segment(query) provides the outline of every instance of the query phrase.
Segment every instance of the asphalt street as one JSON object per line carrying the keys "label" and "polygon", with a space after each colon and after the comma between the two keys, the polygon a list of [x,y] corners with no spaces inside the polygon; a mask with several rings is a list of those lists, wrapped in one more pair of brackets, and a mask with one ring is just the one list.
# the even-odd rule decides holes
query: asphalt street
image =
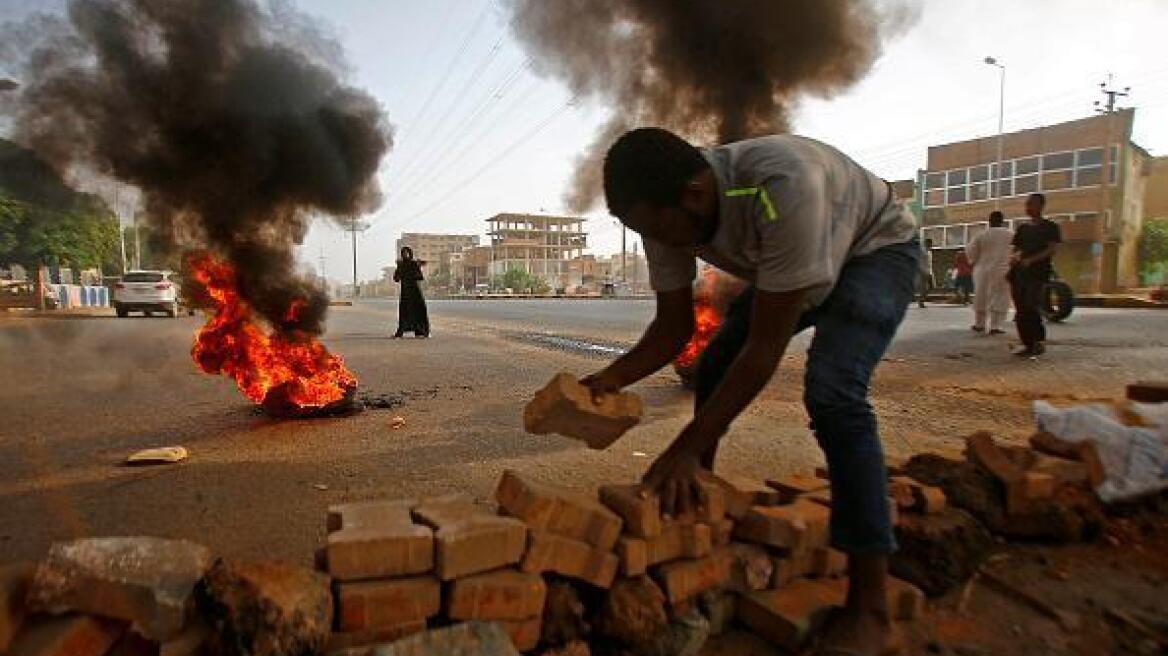
{"label": "asphalt street", "polygon": [[[246,557],[277,556],[307,563],[323,540],[326,506],[341,501],[460,492],[486,500],[503,469],[514,468],[540,479],[583,488],[602,482],[633,482],[685,424],[692,400],[668,369],[634,387],[646,399],[646,421],[605,452],[594,452],[560,436],[526,436],[521,427],[521,409],[530,395],[558,370],[587,374],[634,341],[653,313],[651,301],[431,301],[432,339],[389,340],[397,310],[393,302],[372,301],[332,309],[325,342],[345,359],[359,377],[363,394],[401,404],[346,418],[278,422],[257,413],[228,380],[198,372],[188,353],[201,319],[0,318],[0,548],[3,559],[39,557],[52,539],[81,535],[147,534],[194,539],[226,554]],[[979,337],[970,332],[968,308],[932,306],[912,310],[876,378],[873,394],[886,449],[892,456],[959,448],[963,435],[985,428],[1008,440],[1022,440],[1030,433],[1029,403],[1041,397],[1065,404],[1121,396],[1125,382],[1163,376],[1168,369],[1168,312],[1079,309],[1068,323],[1051,327],[1050,353],[1037,362],[1010,357],[1008,337]],[[763,396],[733,425],[719,457],[718,469],[761,478],[810,468],[822,462],[800,405],[802,355],[810,336],[801,336]],[[173,444],[186,445],[192,457],[180,465],[126,468],[122,460],[136,449]],[[398,414],[407,420],[403,429],[389,427]]]}

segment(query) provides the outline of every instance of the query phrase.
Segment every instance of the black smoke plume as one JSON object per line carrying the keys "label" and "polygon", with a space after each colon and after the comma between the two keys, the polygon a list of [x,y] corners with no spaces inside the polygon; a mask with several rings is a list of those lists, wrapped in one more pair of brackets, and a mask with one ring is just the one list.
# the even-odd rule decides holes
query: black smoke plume
{"label": "black smoke plume", "polygon": [[574,211],[587,211],[600,196],[600,163],[608,147],[622,132],[640,125],[664,126],[701,143],[721,143],[788,130],[789,112],[802,94],[829,96],[853,84],[868,71],[880,53],[882,38],[914,20],[916,5],[858,0],[512,0],[512,30],[536,61],[539,71],[563,79],[575,94],[603,101],[613,112],[612,117],[580,160],[565,200]]}
{"label": "black smoke plume", "polygon": [[[378,103],[368,94],[344,83],[340,47],[311,21],[281,3],[263,7],[252,0],[70,0],[67,19],[43,15],[0,28],[0,35],[19,37],[20,47],[0,48],[1,64],[21,82],[17,97],[4,105],[16,138],[60,170],[84,167],[140,188],[153,232],[171,247],[203,247],[227,259],[236,268],[242,296],[276,328],[319,334],[328,303],[322,290],[296,274],[293,247],[304,238],[311,218],[318,213],[344,220],[375,208],[381,199],[375,176],[380,160],[392,145],[392,131]],[[301,312],[287,312],[297,298],[306,302]]]}

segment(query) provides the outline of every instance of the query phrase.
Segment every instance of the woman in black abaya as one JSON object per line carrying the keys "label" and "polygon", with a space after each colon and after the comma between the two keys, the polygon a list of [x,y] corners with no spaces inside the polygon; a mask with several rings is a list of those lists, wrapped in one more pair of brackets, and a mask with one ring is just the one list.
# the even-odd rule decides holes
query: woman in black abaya
{"label": "woman in black abaya", "polygon": [[430,330],[426,305],[419,284],[423,279],[420,262],[414,259],[412,249],[404,246],[401,250],[401,259],[397,261],[397,267],[393,277],[395,282],[400,282],[401,286],[397,329],[392,338],[401,338],[405,332],[413,332],[416,337],[427,338]]}

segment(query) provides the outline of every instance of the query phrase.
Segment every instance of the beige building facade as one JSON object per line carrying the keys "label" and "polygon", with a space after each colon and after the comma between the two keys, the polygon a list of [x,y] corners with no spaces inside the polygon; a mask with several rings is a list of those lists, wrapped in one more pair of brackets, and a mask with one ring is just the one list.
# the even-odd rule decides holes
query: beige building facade
{"label": "beige building facade", "polygon": [[989,212],[999,208],[1013,225],[1025,220],[1024,203],[1029,194],[1039,192],[1046,195],[1046,216],[1060,225],[1064,242],[1055,256],[1055,270],[1079,293],[1110,292],[1139,285],[1138,245],[1144,210],[1145,191],[1153,159],[1130,139],[1135,110],[1127,109],[1083,119],[1005,134],[1001,140],[1001,159],[999,163],[999,139],[995,136],[931,147],[928,151],[927,168],[918,175],[918,199],[922,212],[922,237],[932,242],[937,268],[942,269],[954,253],[986,228]]}
{"label": "beige building facade", "polygon": [[426,233],[403,233],[396,243],[394,258],[395,262],[399,257],[401,249],[407,246],[411,248],[416,259],[425,261],[423,272],[427,279],[431,278],[442,270],[449,270],[450,255],[466,248],[479,245],[480,239],[479,235],[442,234]]}

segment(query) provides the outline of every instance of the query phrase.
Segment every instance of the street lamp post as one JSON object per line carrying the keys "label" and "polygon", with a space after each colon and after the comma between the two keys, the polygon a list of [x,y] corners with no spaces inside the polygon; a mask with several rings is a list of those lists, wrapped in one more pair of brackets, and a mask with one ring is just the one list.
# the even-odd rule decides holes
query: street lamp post
{"label": "street lamp post", "polygon": [[1005,66],[994,57],[988,55],[984,60],[985,64],[999,68],[1000,74],[999,111],[998,122],[997,151],[997,176],[991,176],[990,190],[992,194],[996,181],[998,192],[994,194],[995,202],[995,209],[1000,209],[1003,186],[1001,180],[1003,173],[1004,104],[1006,70]]}

